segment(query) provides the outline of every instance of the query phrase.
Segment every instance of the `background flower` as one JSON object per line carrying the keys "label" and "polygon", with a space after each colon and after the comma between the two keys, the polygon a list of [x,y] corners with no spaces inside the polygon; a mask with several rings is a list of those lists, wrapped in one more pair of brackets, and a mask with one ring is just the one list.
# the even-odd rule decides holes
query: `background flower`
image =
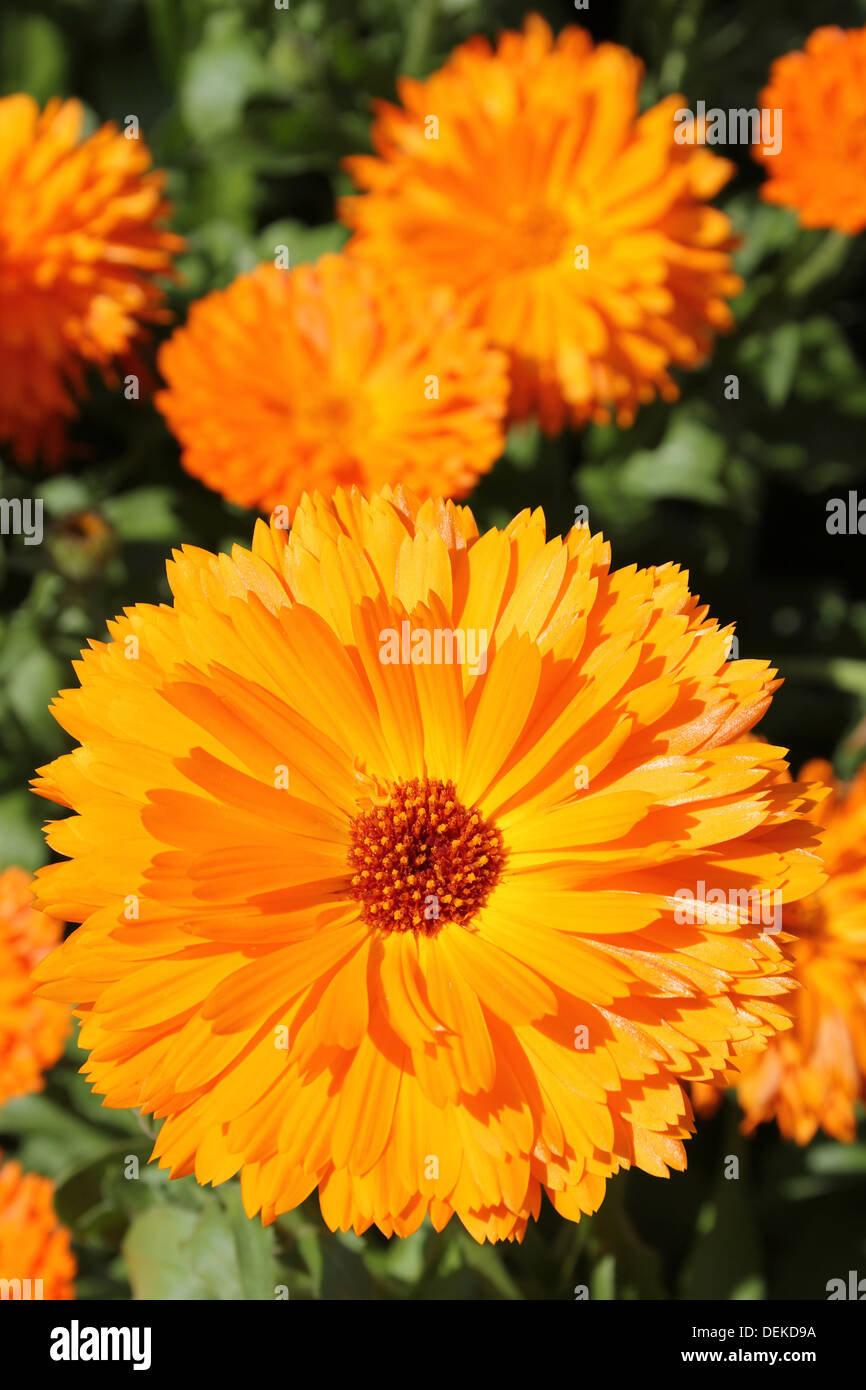
{"label": "background flower", "polygon": [[[75,1297],[76,1260],[71,1250],[69,1231],[58,1223],[53,1206],[53,1187],[50,1180],[32,1173],[24,1173],[16,1161],[0,1163],[0,1279],[23,1282],[22,1296],[52,1300],[69,1300]],[[28,1286],[24,1281],[30,1281],[30,1294],[24,1293]]]}
{"label": "background flower", "polygon": [[835,26],[817,28],[807,39],[804,50],[785,54],[773,63],[768,84],[757,99],[759,107],[782,112],[782,144],[775,155],[759,144],[755,151],[767,176],[760,195],[768,202],[795,209],[803,227],[833,228],[849,235],[857,235],[866,225],[866,28],[847,31]]}
{"label": "background flower", "polygon": [[833,789],[830,797],[817,803],[813,815],[822,830],[822,851],[828,880],[815,894],[785,910],[785,929],[794,937],[785,950],[792,958],[799,987],[787,1001],[795,1020],[793,1029],[773,1040],[766,1050],[747,1059],[737,1086],[747,1132],[763,1121],[776,1120],[783,1135],[803,1145],[810,1141],[819,1127],[841,1141],[852,1142],[856,1132],[856,1104],[866,1089],[866,768],[848,790],[840,786],[828,763],[815,761],[802,768],[801,780],[818,782]]}
{"label": "background flower", "polygon": [[128,138],[109,125],[82,140],[83,111],[79,101],[51,100],[42,112],[30,95],[20,94],[0,99],[0,442],[8,443],[21,464],[31,464],[38,456],[55,465],[63,458],[67,425],[76,413],[75,399],[85,388],[85,368],[91,363],[106,372],[141,338],[143,326],[166,317],[155,277],[169,272],[172,255],[183,243],[162,228],[168,210],[162,194],[163,176],[150,171],[150,157],[140,137]]}
{"label": "background flower", "polygon": [[184,467],[232,501],[267,511],[282,506],[292,512],[304,489],[358,484],[369,489],[400,480],[424,494],[464,495],[502,452],[506,386],[505,361],[455,312],[447,294],[405,297],[371,268],[331,255],[288,272],[267,264],[193,305],[188,321],[160,352],[160,368],[169,385],[156,399],[182,446]]}
{"label": "background flower", "polygon": [[669,400],[677,397],[671,366],[695,366],[708,356],[714,333],[733,326],[727,300],[742,287],[729,261],[734,237],[727,217],[706,205],[732,174],[732,165],[704,150],[673,143],[674,117],[683,100],[673,95],[640,116],[638,101],[642,63],[624,48],[607,44],[595,48],[587,30],[569,26],[555,38],[545,20],[531,15],[522,34],[505,33],[494,51],[485,38],[473,38],[425,83],[404,80],[398,86],[402,107],[379,104],[372,135],[377,157],[358,156],[345,163],[366,196],[343,199],[340,214],[357,233],[349,250],[400,270],[417,286],[451,285],[493,342],[508,351],[512,366],[511,415],[519,419],[536,412],[543,428],[554,433],[567,421],[632,421],[638,407],[659,393]]}
{"label": "background flower", "polygon": [[0,871],[0,1106],[10,1098],[40,1089],[43,1072],[57,1061],[70,1028],[70,1016],[67,1008],[35,996],[31,972],[45,954],[58,944],[62,936],[62,922],[33,908],[30,874],[18,868],[10,867]]}

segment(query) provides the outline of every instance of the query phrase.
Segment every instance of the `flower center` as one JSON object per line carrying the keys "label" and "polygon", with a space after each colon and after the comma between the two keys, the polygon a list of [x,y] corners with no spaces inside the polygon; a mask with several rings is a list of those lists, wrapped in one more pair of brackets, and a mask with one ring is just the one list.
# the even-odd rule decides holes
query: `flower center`
{"label": "flower center", "polygon": [[501,243],[498,254],[504,258],[507,268],[515,272],[536,270],[559,262],[575,238],[569,238],[569,226],[560,213],[532,204],[507,206],[504,214]]}
{"label": "flower center", "polygon": [[457,798],[454,783],[433,779],[414,779],[393,785],[388,800],[356,815],[351,823],[351,845],[348,858],[352,874],[350,894],[360,903],[362,920],[386,932],[411,930],[434,937],[445,924],[467,925],[486,902],[501,874],[506,857],[501,832],[474,808],[467,809]]}

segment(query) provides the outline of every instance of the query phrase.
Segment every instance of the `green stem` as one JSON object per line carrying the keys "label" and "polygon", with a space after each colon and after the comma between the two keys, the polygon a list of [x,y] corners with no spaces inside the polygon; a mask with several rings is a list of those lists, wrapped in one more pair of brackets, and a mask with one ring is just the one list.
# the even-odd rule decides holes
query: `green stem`
{"label": "green stem", "polygon": [[823,233],[817,241],[807,247],[804,257],[793,269],[787,279],[787,290],[790,295],[799,296],[805,294],[821,281],[840,270],[851,246],[851,237],[839,231],[831,230]]}
{"label": "green stem", "polygon": [[673,12],[667,51],[661,67],[659,82],[661,92],[670,93],[681,90],[688,65],[690,52],[698,36],[704,0],[679,0]]}
{"label": "green stem", "polygon": [[438,0],[416,0],[408,19],[405,47],[400,66],[400,73],[412,77],[424,76],[427,65],[430,46],[437,16]]}

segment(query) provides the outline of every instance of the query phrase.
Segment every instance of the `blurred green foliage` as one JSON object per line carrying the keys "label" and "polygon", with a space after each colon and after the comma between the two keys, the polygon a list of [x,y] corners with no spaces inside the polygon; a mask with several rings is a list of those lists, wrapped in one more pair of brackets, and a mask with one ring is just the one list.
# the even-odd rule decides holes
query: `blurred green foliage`
{"label": "blurred green foliage", "polygon": [[[615,564],[679,561],[721,622],[738,622],[739,655],[771,658],[787,678],[763,729],[792,750],[794,763],[823,754],[849,775],[866,750],[866,593],[862,537],[827,535],[826,500],[866,486],[862,441],[866,404],[866,240],[800,230],[794,216],[757,200],[761,173],[746,151],[732,149],[739,170],[721,199],[742,238],[736,261],[747,286],[736,304],[737,327],[702,370],[683,377],[681,401],[645,408],[633,429],[597,428],[545,442],[532,427],[512,431],[505,456],[472,499],[482,524],[498,523],[524,506],[544,506],[552,532],[565,529],[580,503],[613,543]],[[81,1266],[80,1297],[269,1298],[283,1284],[292,1298],[569,1299],[584,1284],[595,1298],[823,1298],[826,1280],[865,1265],[866,1141],[844,1148],[823,1139],[800,1151],[767,1129],[748,1142],[739,1138],[731,1100],[689,1145],[689,1170],[666,1183],[635,1172],[612,1182],[598,1216],[572,1227],[546,1208],[521,1247],[477,1247],[453,1221],[442,1237],[426,1228],[406,1242],[328,1234],[313,1199],[266,1231],[244,1217],[235,1182],[212,1193],[144,1166],[151,1141],[137,1116],[103,1109],[77,1074],[73,1045],[43,1094],[10,1103],[0,1117],[0,1140],[29,1166],[58,1179],[57,1209],[74,1231]],[[370,100],[393,97],[398,74],[430,72],[468,35],[520,24],[525,9],[517,0],[292,0],[288,10],[260,0],[8,0],[0,25],[0,90],[78,96],[91,126],[136,114],[156,163],[166,169],[177,229],[189,239],[171,305],[182,319],[188,302],[289,245],[293,264],[343,245],[334,199],[348,188],[341,157],[369,147]],[[46,707],[59,687],[71,683],[70,660],[126,604],[167,599],[164,558],[181,541],[218,549],[249,538],[254,516],[224,503],[181,471],[176,447],[148,400],[130,403],[95,380],[74,434],[72,463],[64,473],[41,479],[0,461],[1,495],[44,498],[47,543],[31,548],[4,538],[0,562],[0,860],[35,867],[45,860],[41,805],[25,788],[33,770],[68,746]],[[537,4],[556,29],[575,20],[636,50],[646,62],[645,104],[673,91],[723,107],[751,106],[775,56],[800,45],[816,23],[865,24],[866,0],[833,0],[818,16],[813,0],[598,0],[579,14],[567,0]],[[723,1179],[724,1155],[741,1157],[740,1181]],[[93,511],[106,525],[94,538],[80,520]],[[129,1156],[142,1162],[140,1181],[123,1177]],[[739,399],[726,400],[725,381],[739,379]]]}

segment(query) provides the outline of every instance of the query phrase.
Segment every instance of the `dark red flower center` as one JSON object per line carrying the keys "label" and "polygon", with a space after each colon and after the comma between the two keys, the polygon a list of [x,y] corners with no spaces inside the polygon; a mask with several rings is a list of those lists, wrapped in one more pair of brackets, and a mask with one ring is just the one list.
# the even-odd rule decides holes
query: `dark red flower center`
{"label": "dark red flower center", "polygon": [[351,822],[351,843],[348,858],[352,874],[350,894],[360,903],[363,921],[386,932],[411,930],[434,937],[445,924],[468,925],[487,901],[502,872],[506,856],[500,830],[484,818],[476,807],[466,808],[457,797],[454,783],[433,779],[397,781],[386,801],[360,813]]}

